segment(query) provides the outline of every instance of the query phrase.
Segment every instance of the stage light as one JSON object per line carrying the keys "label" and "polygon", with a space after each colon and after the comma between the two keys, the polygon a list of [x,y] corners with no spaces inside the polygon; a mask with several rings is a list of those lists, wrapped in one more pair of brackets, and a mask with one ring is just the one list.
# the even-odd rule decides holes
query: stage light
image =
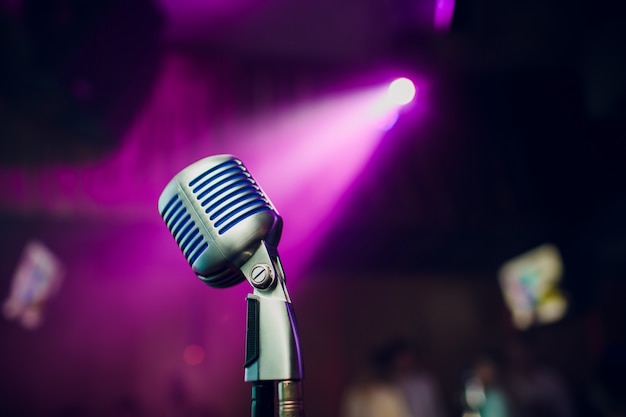
{"label": "stage light", "polygon": [[412,101],[415,96],[416,90],[414,85],[412,81],[404,77],[395,79],[389,86],[388,91],[388,98],[393,104],[400,105],[405,105]]}
{"label": "stage light", "polygon": [[2,307],[6,319],[19,321],[26,328],[32,330],[38,328],[42,322],[48,300],[58,292],[65,274],[65,267],[59,258],[41,242],[35,240],[28,243],[24,249],[21,260],[14,274],[10,292]]}
{"label": "stage light", "polygon": [[558,285],[563,276],[563,262],[558,248],[550,244],[545,244],[506,262],[499,271],[499,280],[506,304],[511,312],[514,325],[518,328],[524,330],[535,324],[546,324],[555,322],[563,318],[567,312],[568,302]]}
{"label": "stage light", "polygon": [[434,29],[441,31],[445,31],[449,30],[451,26],[455,8],[455,0],[436,0],[435,8],[434,13]]}

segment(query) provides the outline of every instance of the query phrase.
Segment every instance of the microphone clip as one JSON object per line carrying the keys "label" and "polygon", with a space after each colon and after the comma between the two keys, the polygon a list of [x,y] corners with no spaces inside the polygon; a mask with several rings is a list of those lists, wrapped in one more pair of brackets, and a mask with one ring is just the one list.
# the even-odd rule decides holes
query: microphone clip
{"label": "microphone clip", "polygon": [[247,280],[254,289],[254,294],[265,297],[281,300],[290,304],[291,302],[286,286],[285,274],[276,249],[264,241],[260,241],[262,242],[246,263],[243,264],[240,269]]}
{"label": "microphone clip", "polygon": [[263,241],[248,261],[241,267],[241,271],[254,289],[253,294],[247,294],[248,310],[246,340],[245,380],[253,382],[258,381],[274,381],[301,380],[303,376],[303,371],[298,332],[292,304],[286,288],[284,272],[275,248]]}

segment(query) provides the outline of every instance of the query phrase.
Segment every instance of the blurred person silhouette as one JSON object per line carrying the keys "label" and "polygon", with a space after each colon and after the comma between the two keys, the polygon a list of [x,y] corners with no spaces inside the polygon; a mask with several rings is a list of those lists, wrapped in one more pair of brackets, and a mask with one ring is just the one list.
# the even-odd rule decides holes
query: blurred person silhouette
{"label": "blurred person silhouette", "polygon": [[383,351],[377,351],[369,358],[366,369],[348,388],[344,395],[341,406],[340,417],[411,417],[401,389],[394,383],[388,361]]}
{"label": "blurred person silhouette", "polygon": [[397,340],[386,345],[376,351],[370,358],[369,368],[364,377],[350,387],[344,396],[341,417],[443,417],[441,404],[437,388],[431,377],[419,367],[417,352],[411,344],[404,340]]}
{"label": "blurred person silhouette", "polygon": [[520,342],[516,342],[509,346],[508,350],[509,366],[507,381],[510,389],[511,399],[515,406],[516,412],[516,417],[572,417],[574,413],[573,403],[564,379],[557,371],[545,365],[541,364],[536,355],[530,347]]}
{"label": "blurred person silhouette", "polygon": [[502,376],[503,362],[500,355],[494,351],[489,352],[485,351],[477,356],[472,365],[469,376],[465,382],[465,393],[464,397],[466,408],[464,416],[481,417],[508,417],[512,416],[509,396],[502,381]]}
{"label": "blurred person silhouette", "polygon": [[403,393],[411,416],[414,417],[443,417],[445,414],[442,395],[437,382],[430,372],[426,370],[423,362],[421,349],[415,344],[405,339],[399,339],[388,346],[388,354],[394,382],[399,386]]}

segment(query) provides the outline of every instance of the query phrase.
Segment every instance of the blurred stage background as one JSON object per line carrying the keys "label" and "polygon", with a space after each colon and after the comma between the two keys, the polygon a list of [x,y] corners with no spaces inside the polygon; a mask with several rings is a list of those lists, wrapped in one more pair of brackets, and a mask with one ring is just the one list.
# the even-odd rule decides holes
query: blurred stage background
{"label": "blurred stage background", "polygon": [[[476,354],[485,349],[503,349],[521,339],[566,380],[579,416],[607,415],[597,392],[622,393],[625,343],[626,205],[626,27],[624,2],[452,0],[238,1],[163,0],[1,0],[0,9],[0,290],[5,300],[25,245],[35,239],[45,244],[64,265],[64,277],[56,294],[47,301],[39,328],[28,330],[12,319],[0,321],[0,416],[58,416],[169,415],[248,416],[251,388],[243,380],[246,284],[223,290],[212,289],[196,279],[156,211],[157,198],[172,175],[208,154],[232,153],[241,158],[284,216],[285,231],[279,248],[300,328],[305,365],[305,401],[307,416],[338,416],[342,395],[374,349],[400,336],[419,343],[428,368],[441,384],[450,417],[462,415],[463,378]],[[513,325],[498,282],[498,270],[507,260],[547,242],[554,244],[563,256],[564,274],[560,285],[570,304],[566,316],[558,322],[518,330]],[[400,75],[413,79],[417,89],[415,100],[396,115],[372,115],[385,85]]]}

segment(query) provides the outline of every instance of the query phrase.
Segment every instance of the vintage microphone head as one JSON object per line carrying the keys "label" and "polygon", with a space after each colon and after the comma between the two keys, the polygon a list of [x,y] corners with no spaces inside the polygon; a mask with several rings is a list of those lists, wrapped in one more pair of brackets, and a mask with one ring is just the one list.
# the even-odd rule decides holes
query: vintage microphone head
{"label": "vintage microphone head", "polygon": [[282,229],[282,219],[270,201],[249,173],[241,161],[231,155],[216,155],[199,160],[182,170],[166,186],[158,201],[158,209],[167,226],[196,275],[210,286],[218,288],[233,286],[246,279],[240,268],[255,252],[264,241],[275,248],[280,240]]}

